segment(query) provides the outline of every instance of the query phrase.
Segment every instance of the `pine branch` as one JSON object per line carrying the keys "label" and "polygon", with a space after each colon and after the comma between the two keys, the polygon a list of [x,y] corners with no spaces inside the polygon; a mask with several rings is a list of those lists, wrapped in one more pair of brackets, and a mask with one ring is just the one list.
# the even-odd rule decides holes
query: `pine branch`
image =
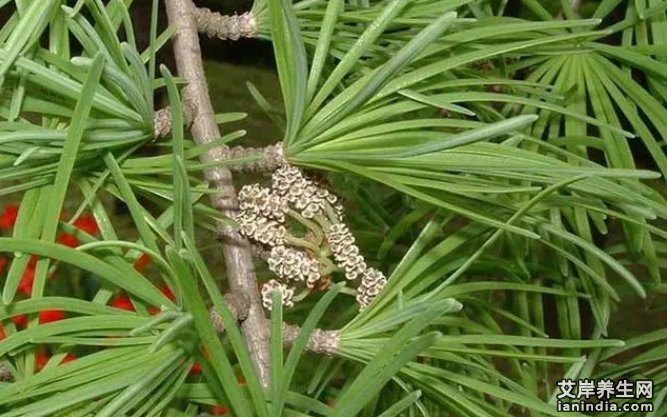
{"label": "pine branch", "polygon": [[[340,345],[340,332],[336,330],[329,330],[315,329],[308,340],[307,349],[310,353],[329,356],[334,356],[339,353]],[[250,303],[248,299],[244,294],[231,292],[224,296],[227,305],[236,320],[242,322],[247,319]],[[301,329],[300,326],[284,323],[282,331],[283,337],[283,342],[285,346],[291,346],[295,341]],[[217,332],[222,334],[224,330],[221,317],[215,308],[211,308],[209,311],[210,318]],[[0,381],[9,382],[13,381],[13,375],[6,365],[0,363]],[[266,319],[266,325],[268,328],[270,320]]]}
{"label": "pine branch", "polygon": [[[338,354],[340,349],[340,332],[336,330],[329,330],[315,329],[308,339],[307,350],[312,353],[329,356],[334,356]],[[282,331],[283,335],[283,343],[287,346],[292,345],[296,339],[301,329],[299,326],[285,323],[284,322]]]}
{"label": "pine branch", "polygon": [[[250,147],[238,146],[224,149],[222,159],[236,159],[241,160],[231,164],[227,164],[227,168],[233,172],[254,173],[265,173],[274,171],[287,163],[285,158],[283,144],[280,142],[273,145],[262,147]],[[167,136],[171,131],[171,112],[169,108],[165,107],[155,112],[154,119],[154,132],[155,138],[162,138]]]}
{"label": "pine branch", "polygon": [[154,137],[157,139],[165,137],[171,132],[171,111],[169,107],[165,107],[156,111],[154,115]]}
{"label": "pine branch", "polygon": [[215,37],[225,40],[237,40],[241,38],[254,38],[257,34],[257,23],[255,18],[251,12],[247,12],[240,15],[224,15],[214,12],[207,8],[195,8],[193,13],[198,31],[210,37]]}
{"label": "pine branch", "polygon": [[227,167],[233,172],[256,173],[263,173],[272,172],[276,170],[287,163],[285,158],[283,144],[280,142],[273,145],[258,148],[254,147],[250,147],[238,146],[226,149],[225,154],[225,159],[236,159],[243,160],[236,163],[232,164]]}
{"label": "pine branch", "polygon": [[[176,29],[173,41],[173,48],[179,75],[186,80],[187,85],[183,90],[183,105],[186,118],[191,125],[190,129],[197,144],[205,144],[221,137],[214,115],[204,72],[196,24],[193,14],[194,6],[191,0],[165,0],[169,24]],[[248,318],[242,322],[242,330],[259,378],[264,385],[268,385],[270,378],[269,333],[258,289],[249,242],[235,230],[223,222],[218,222],[218,235],[223,243],[223,252],[231,291],[244,294],[249,300]],[[237,201],[231,173],[226,167],[216,167],[205,170],[205,177],[220,193],[211,197],[212,205],[231,218],[237,209]],[[224,159],[225,149],[216,146],[201,156],[202,162],[216,162]]]}
{"label": "pine branch", "polygon": [[[307,349],[309,352],[322,355],[331,356],[338,354],[340,342],[340,332],[336,330],[329,330],[315,329],[308,340]],[[244,311],[248,304],[242,295],[230,293],[225,295],[225,299],[232,313],[237,320],[243,321]],[[293,344],[301,330],[299,326],[286,323],[283,323],[283,327],[282,331],[283,337],[283,342],[287,347]],[[221,317],[218,312],[214,307],[208,311],[213,324],[218,333],[224,333],[224,328]],[[270,321],[267,318],[267,327]]]}

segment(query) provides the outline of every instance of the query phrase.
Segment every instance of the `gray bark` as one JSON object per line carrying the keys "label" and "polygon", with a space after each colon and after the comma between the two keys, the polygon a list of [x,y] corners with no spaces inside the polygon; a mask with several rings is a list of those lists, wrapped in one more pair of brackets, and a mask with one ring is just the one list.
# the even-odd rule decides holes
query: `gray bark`
{"label": "gray bark", "polygon": [[[221,137],[214,115],[204,71],[196,23],[193,15],[194,7],[191,0],[165,0],[169,23],[176,31],[172,42],[179,76],[186,80],[187,86],[182,90],[184,112],[194,139],[199,144],[205,144]],[[264,385],[268,385],[270,378],[269,334],[257,284],[249,242],[234,229],[221,222],[218,225],[218,233],[221,241],[230,289],[233,292],[245,294],[249,302],[248,317],[241,323],[244,337],[259,379]],[[226,167],[216,167],[205,170],[205,178],[221,193],[211,196],[212,205],[231,218],[237,209],[237,201],[231,173]],[[217,146],[201,156],[202,162],[223,161],[226,149]]]}

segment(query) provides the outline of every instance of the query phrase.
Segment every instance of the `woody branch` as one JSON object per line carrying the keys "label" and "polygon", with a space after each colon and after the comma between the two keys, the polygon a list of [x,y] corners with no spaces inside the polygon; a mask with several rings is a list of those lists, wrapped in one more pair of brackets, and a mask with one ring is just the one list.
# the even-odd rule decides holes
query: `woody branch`
{"label": "woody branch", "polygon": [[[183,90],[183,107],[193,137],[197,144],[204,145],[221,137],[214,115],[204,71],[195,18],[193,14],[195,8],[191,0],[165,0],[169,24],[175,28],[173,47],[178,73],[188,84]],[[249,304],[247,317],[242,323],[243,334],[261,384],[268,385],[270,377],[269,333],[262,305],[260,299],[250,246],[246,238],[224,222],[220,222],[216,225],[221,242],[231,291],[240,293],[248,298]],[[211,197],[212,205],[231,218],[237,210],[237,200],[230,170],[223,166],[216,166],[205,171],[205,178],[220,192]],[[221,147],[214,147],[200,157],[203,163],[218,162],[224,159],[226,150]]]}

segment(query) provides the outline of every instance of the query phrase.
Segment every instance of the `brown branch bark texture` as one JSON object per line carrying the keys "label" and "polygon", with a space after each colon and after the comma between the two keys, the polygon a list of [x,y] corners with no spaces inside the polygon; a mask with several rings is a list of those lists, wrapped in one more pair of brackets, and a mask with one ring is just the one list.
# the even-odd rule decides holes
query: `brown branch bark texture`
{"label": "brown branch bark texture", "polygon": [[[239,146],[224,148],[224,153],[222,156],[226,160],[236,160],[225,166],[232,172],[251,173],[268,173],[274,171],[287,163],[282,142],[278,143],[264,147],[251,147]],[[157,139],[168,136],[171,132],[171,112],[169,107],[165,107],[155,112],[154,119],[154,137]]]}
{"label": "brown branch bark texture", "polygon": [[[309,352],[321,355],[332,356],[336,355],[339,351],[340,345],[340,332],[336,330],[329,330],[315,329],[310,336],[306,347]],[[229,293],[225,298],[231,312],[237,320],[241,321],[244,313],[245,303],[242,299],[244,297],[231,297]],[[298,325],[283,323],[282,334],[283,332],[283,344],[290,347],[295,341],[301,329]],[[222,333],[225,331],[219,312],[214,308],[209,309],[209,315],[215,328],[218,333]],[[267,326],[269,326],[269,321],[267,318]]]}
{"label": "brown branch bark texture", "polygon": [[[190,125],[191,132],[197,144],[206,144],[221,137],[220,132],[216,123],[204,72],[196,22],[193,15],[195,8],[191,0],[165,0],[169,24],[176,29],[172,42],[179,76],[186,79],[187,85],[182,91],[185,116]],[[269,335],[257,285],[251,250],[248,241],[230,226],[220,222],[218,226],[218,233],[221,238],[230,291],[244,294],[249,300],[248,316],[241,324],[247,346],[254,363],[259,379],[264,385],[268,385],[270,378]],[[226,167],[218,167],[205,170],[205,178],[220,192],[211,197],[212,205],[231,218],[237,209],[236,193],[233,185],[231,172]],[[216,162],[224,159],[225,149],[221,147],[216,147],[201,156],[202,162]]]}

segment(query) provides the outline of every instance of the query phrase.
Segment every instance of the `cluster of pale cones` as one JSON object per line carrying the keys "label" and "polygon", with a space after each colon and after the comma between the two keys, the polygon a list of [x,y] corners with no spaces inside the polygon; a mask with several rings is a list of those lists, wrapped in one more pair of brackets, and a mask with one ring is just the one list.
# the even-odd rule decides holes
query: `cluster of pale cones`
{"label": "cluster of pale cones", "polygon": [[265,283],[261,290],[264,306],[270,310],[272,306],[272,294],[276,291],[281,292],[283,307],[292,307],[295,301],[304,297],[313,289],[318,287],[336,270],[341,270],[349,281],[360,280],[357,290],[357,300],[361,309],[367,307],[386,284],[386,278],[382,272],[368,266],[355,243],[355,238],[343,220],[343,209],[337,196],[308,178],[298,169],[285,164],[273,173],[270,186],[264,187],[259,184],[246,185],[239,191],[239,211],[235,218],[240,227],[240,232],[251,240],[264,246],[270,251],[267,262],[270,269],[277,277]]}

